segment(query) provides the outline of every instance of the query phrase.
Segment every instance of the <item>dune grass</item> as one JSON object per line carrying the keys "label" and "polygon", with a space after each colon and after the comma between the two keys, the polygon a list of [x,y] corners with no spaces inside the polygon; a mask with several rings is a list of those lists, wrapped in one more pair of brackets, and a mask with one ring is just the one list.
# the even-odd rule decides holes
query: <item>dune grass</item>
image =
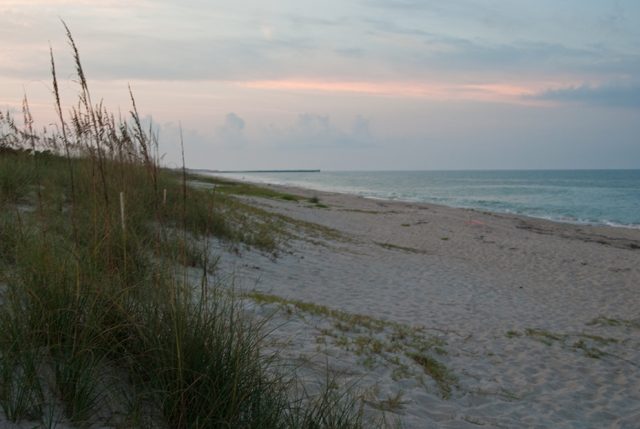
{"label": "dune grass", "polygon": [[264,198],[277,199],[296,202],[302,200],[302,197],[289,193],[279,191],[263,186],[259,186],[248,183],[240,182],[222,178],[190,173],[188,178],[197,182],[202,182],[216,185],[216,190],[221,193],[229,195],[250,196]]}
{"label": "dune grass", "polygon": [[363,428],[362,410],[349,394],[327,387],[315,395],[301,394],[296,380],[286,376],[276,355],[262,353],[264,334],[261,321],[250,318],[224,285],[210,284],[209,274],[216,266],[207,246],[211,237],[272,251],[278,246],[268,219],[252,216],[220,192],[188,187],[186,171],[178,172],[160,169],[158,144],[153,134],[143,129],[132,95],[131,118],[119,121],[99,103],[94,105],[75,43],[67,28],[78,76],[79,98],[68,119],[63,116],[52,54],[52,81],[59,124],[46,134],[35,133],[26,98],[21,127],[8,112],[0,114],[0,411],[0,420],[33,422],[34,426],[53,426],[61,420],[83,427],[95,424],[128,427],[213,428]]}

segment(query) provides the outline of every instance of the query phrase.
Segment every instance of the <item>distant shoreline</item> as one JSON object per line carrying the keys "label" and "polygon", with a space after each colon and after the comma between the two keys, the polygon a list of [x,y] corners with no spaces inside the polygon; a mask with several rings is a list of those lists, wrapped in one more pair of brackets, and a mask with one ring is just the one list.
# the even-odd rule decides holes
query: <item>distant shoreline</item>
{"label": "distant shoreline", "polygon": [[[375,200],[398,201],[409,203],[423,203],[440,205],[453,208],[468,209],[493,213],[520,216],[579,226],[597,226],[637,230],[640,229],[640,223],[635,218],[628,222],[624,219],[619,219],[614,216],[604,216],[596,218],[586,213],[582,216],[580,212],[571,213],[567,215],[551,211],[545,213],[531,209],[519,212],[518,207],[499,207],[486,204],[474,204],[470,202],[437,201],[406,195],[393,195],[371,188],[367,189],[341,188],[333,183],[323,183],[319,180],[315,180],[315,176],[308,176],[306,181],[290,181],[285,178],[276,177],[277,175],[257,177],[249,175],[245,176],[240,172],[236,172],[234,177],[220,174],[220,177],[261,185],[290,187],[315,191],[353,195]],[[215,175],[223,172],[203,169],[194,171],[199,171],[206,175]],[[279,170],[278,173],[292,172],[294,170]],[[323,172],[329,174],[335,172]]]}
{"label": "distant shoreline", "polygon": [[273,173],[318,173],[322,171],[319,169],[298,169],[276,170],[219,170],[197,169],[188,169],[189,171],[194,172],[219,173]]}

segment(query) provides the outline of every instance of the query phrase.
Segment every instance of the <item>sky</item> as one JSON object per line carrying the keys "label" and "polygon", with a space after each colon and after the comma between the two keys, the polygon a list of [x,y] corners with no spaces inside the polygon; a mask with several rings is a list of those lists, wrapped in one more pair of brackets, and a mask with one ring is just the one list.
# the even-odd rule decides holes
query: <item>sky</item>
{"label": "sky", "polygon": [[226,170],[315,168],[337,170],[640,168],[640,2],[636,0],[283,0],[135,0],[0,0],[0,110],[17,109],[26,92],[36,121],[44,126],[55,121],[50,73],[49,46],[53,49],[64,98],[71,104],[78,92],[71,56],[61,19],[67,23],[76,40],[94,101],[100,99],[114,111],[130,111],[128,88],[131,84],[140,114],[157,128],[166,166],[179,165],[179,131],[182,126],[187,167]]}

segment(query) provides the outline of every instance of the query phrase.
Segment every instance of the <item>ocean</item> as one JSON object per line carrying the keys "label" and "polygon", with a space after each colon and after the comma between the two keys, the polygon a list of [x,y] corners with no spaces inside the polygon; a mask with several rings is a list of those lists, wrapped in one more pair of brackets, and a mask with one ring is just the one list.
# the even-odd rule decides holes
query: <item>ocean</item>
{"label": "ocean", "polygon": [[518,214],[564,222],[640,228],[640,170],[498,170],[494,171],[336,171],[306,172],[214,173],[236,179],[265,183],[289,185],[324,191],[347,193],[372,198],[433,203],[449,206],[479,209],[487,211]]}

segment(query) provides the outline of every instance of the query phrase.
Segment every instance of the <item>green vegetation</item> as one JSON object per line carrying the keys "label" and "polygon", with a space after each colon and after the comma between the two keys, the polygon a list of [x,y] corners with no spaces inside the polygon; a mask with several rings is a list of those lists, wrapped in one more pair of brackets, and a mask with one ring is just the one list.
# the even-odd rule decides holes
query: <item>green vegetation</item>
{"label": "green vegetation", "polygon": [[319,197],[315,196],[314,196],[308,199],[309,204],[310,203],[313,204],[314,207],[321,208],[329,208],[329,206],[325,204],[320,201]]}
{"label": "green vegetation", "polygon": [[131,119],[119,122],[101,104],[93,105],[74,40],[66,31],[74,54],[80,89],[79,99],[65,120],[59,96],[53,54],[51,58],[55,102],[59,121],[55,130],[36,134],[26,98],[23,105],[23,127],[18,126],[10,113],[0,114],[0,408],[5,418],[15,422],[27,421],[33,426],[54,426],[63,419],[81,427],[91,426],[199,428],[220,427],[257,428],[364,428],[361,408],[348,394],[328,385],[313,396],[305,393],[280,373],[277,356],[262,353],[263,336],[262,323],[247,316],[241,304],[222,285],[210,284],[209,270],[215,269],[215,260],[209,252],[212,236],[231,244],[253,246],[271,252],[277,248],[280,219],[250,208],[220,190],[188,188],[186,173],[160,169],[158,143],[154,136],[144,131],[133,98]]}
{"label": "green vegetation", "polygon": [[586,356],[591,358],[598,359],[607,354],[599,349],[595,347],[590,346],[583,340],[579,340],[572,345],[576,349],[582,350]]}
{"label": "green vegetation", "polygon": [[452,386],[457,385],[457,378],[442,364],[435,359],[428,355],[423,353],[412,353],[408,355],[412,359],[424,369],[425,373],[429,375],[437,384],[441,392],[442,396],[446,399],[450,397],[452,392]]}
{"label": "green vegetation", "polygon": [[228,195],[260,197],[261,198],[278,199],[288,201],[301,201],[301,197],[293,194],[281,192],[264,186],[259,186],[248,183],[234,181],[222,178],[193,174],[189,174],[188,179],[198,182],[202,182],[216,185],[216,191],[222,194]]}
{"label": "green vegetation", "polygon": [[340,310],[331,309],[328,307],[303,301],[283,298],[275,295],[253,291],[246,294],[247,297],[259,303],[276,304],[287,306],[292,306],[298,310],[307,313],[332,318],[341,323],[345,330],[351,329],[355,326],[359,326],[375,332],[381,332],[390,322],[385,321],[368,316],[348,313]]}
{"label": "green vegetation", "polygon": [[[224,195],[247,196],[296,202],[304,201],[301,196],[276,190],[265,186],[260,186],[248,183],[240,182],[218,177],[213,177],[190,173],[187,177],[196,184],[206,184],[215,185],[216,191]],[[322,203],[316,195],[306,200],[315,207],[320,208],[329,208],[329,206]]]}
{"label": "green vegetation", "polygon": [[[607,351],[602,350],[601,348],[622,343],[619,339],[615,338],[604,337],[597,335],[581,333],[569,334],[561,334],[539,329],[525,329],[524,333],[517,331],[511,330],[506,333],[507,338],[515,338],[526,337],[534,339],[541,342],[546,345],[550,346],[555,343],[559,344],[563,348],[575,351],[581,351],[585,356],[596,359],[608,356],[616,358],[620,357]],[[624,326],[621,324],[614,324],[606,323],[610,326]],[[592,325],[595,323],[591,322],[586,325]]]}
{"label": "green vegetation", "polygon": [[578,337],[580,337],[586,340],[590,340],[598,343],[604,345],[611,344],[615,344],[620,342],[619,340],[615,338],[611,338],[603,337],[598,335],[584,334],[578,334]]}
{"label": "green vegetation", "polygon": [[[315,239],[323,239],[341,241],[348,241],[349,239],[336,229],[317,224],[296,219],[282,214],[276,213],[254,206],[233,197],[241,195],[251,195],[266,198],[289,200],[300,197],[282,193],[254,185],[241,183],[215,177],[192,175],[188,176],[192,184],[198,185],[196,189],[208,189],[215,192],[217,204],[231,225],[236,226],[234,240],[277,254],[278,247],[289,238],[296,238],[310,241],[316,244],[324,244]],[[237,194],[231,190],[240,185],[245,191]],[[219,192],[222,185],[226,192]]]}
{"label": "green vegetation", "polygon": [[637,320],[626,320],[622,319],[610,318],[602,316],[599,316],[588,323],[587,325],[591,326],[596,325],[604,326],[623,327],[631,328],[640,329],[640,320],[636,319]]}
{"label": "green vegetation", "polygon": [[558,334],[552,333],[548,331],[539,329],[525,329],[525,335],[535,339],[542,342],[547,345],[551,345],[555,341],[562,341],[565,336]]}
{"label": "green vegetation", "polygon": [[351,212],[369,214],[382,214],[385,213],[381,211],[367,210],[361,209],[357,209],[343,208],[345,209],[340,209],[340,211]]}
{"label": "green vegetation", "polygon": [[422,254],[426,252],[419,249],[403,246],[392,244],[393,243],[373,242],[377,245],[383,248],[390,250],[398,250],[410,253],[418,254]]}
{"label": "green vegetation", "polygon": [[361,357],[362,365],[370,369],[380,364],[393,368],[394,378],[399,379],[412,377],[416,375],[410,368],[411,364],[418,365],[422,372],[432,379],[443,398],[449,398],[457,384],[457,378],[446,366],[430,355],[431,351],[440,355],[446,355],[445,342],[439,338],[426,336],[424,328],[408,326],[404,324],[374,318],[369,316],[349,313],[313,303],[283,298],[275,295],[254,291],[244,296],[260,304],[276,304],[289,313],[297,312],[302,315],[312,315],[321,317],[332,321],[333,329],[321,329],[316,341],[320,345],[326,345],[328,337],[334,345]]}
{"label": "green vegetation", "polygon": [[389,395],[386,399],[380,400],[365,398],[365,402],[369,405],[379,410],[386,412],[394,412],[396,413],[402,410],[409,402],[402,399],[404,395],[402,391],[398,391],[395,395]]}

